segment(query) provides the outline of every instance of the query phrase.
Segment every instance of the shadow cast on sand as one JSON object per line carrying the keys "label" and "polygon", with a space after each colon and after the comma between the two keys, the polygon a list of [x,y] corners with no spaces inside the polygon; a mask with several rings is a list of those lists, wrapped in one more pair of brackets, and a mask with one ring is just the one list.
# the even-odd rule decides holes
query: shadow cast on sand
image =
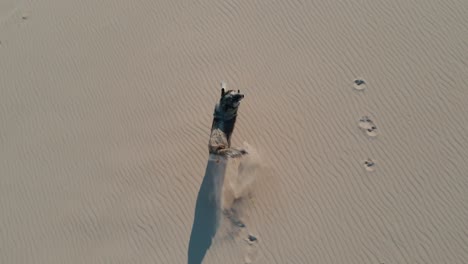
{"label": "shadow cast on sand", "polygon": [[188,264],[201,264],[206,253],[212,244],[212,240],[216,233],[217,227],[218,229],[221,210],[221,196],[225,173],[226,172],[227,160],[221,157],[213,155],[210,155],[207,165],[206,172],[197,197],[194,219],[188,249]]}

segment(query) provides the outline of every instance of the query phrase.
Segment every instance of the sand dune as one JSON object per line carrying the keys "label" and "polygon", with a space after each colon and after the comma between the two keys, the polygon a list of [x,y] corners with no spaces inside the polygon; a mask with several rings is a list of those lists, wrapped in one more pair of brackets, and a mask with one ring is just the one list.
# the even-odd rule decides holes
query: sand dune
{"label": "sand dune", "polygon": [[[242,90],[246,95],[240,108],[232,143],[239,146],[245,141],[258,151],[261,161],[246,199],[233,200],[232,184],[248,177],[238,166],[242,161],[228,162],[223,200],[225,208],[241,208],[237,216],[248,228],[236,227],[229,213],[221,214],[220,225],[203,255],[204,263],[462,263],[468,262],[468,106],[468,34],[468,1],[186,1],[46,1],[3,1],[0,5],[0,263],[188,263],[191,235],[206,224],[197,215],[197,202],[209,164],[207,145],[214,106],[219,96],[219,82],[225,79],[229,88]],[[359,121],[367,116],[377,128],[369,133],[367,125]],[[356,88],[355,79],[362,79],[366,84]],[[249,244],[248,234],[254,235],[258,240]],[[374,162],[371,170],[364,161]]]}

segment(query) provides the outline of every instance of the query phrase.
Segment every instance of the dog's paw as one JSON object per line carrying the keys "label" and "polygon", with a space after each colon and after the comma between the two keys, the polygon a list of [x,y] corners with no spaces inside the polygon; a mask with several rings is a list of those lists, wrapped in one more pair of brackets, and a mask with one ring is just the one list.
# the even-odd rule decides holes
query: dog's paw
{"label": "dog's paw", "polygon": [[228,149],[224,150],[225,155],[230,158],[237,158],[242,156],[248,153],[247,152],[247,151],[243,149],[238,149],[230,148],[232,149]]}

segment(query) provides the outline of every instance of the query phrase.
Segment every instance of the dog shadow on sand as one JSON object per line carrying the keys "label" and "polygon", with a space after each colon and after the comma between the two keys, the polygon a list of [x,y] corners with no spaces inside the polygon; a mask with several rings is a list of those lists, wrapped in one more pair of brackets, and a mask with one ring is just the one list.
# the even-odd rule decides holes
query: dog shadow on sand
{"label": "dog shadow on sand", "polygon": [[188,264],[201,264],[206,253],[212,244],[212,240],[215,235],[219,225],[221,210],[222,188],[226,171],[227,163],[227,159],[216,155],[210,155],[207,165],[206,170],[197,198],[193,225],[188,248]]}

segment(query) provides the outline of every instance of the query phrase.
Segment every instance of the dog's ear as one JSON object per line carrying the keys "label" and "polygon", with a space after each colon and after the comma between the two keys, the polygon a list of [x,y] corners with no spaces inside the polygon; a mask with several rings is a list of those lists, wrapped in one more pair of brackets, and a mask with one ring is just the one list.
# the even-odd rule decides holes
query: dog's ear
{"label": "dog's ear", "polygon": [[224,97],[225,93],[225,89],[223,87],[221,90],[221,97]]}

